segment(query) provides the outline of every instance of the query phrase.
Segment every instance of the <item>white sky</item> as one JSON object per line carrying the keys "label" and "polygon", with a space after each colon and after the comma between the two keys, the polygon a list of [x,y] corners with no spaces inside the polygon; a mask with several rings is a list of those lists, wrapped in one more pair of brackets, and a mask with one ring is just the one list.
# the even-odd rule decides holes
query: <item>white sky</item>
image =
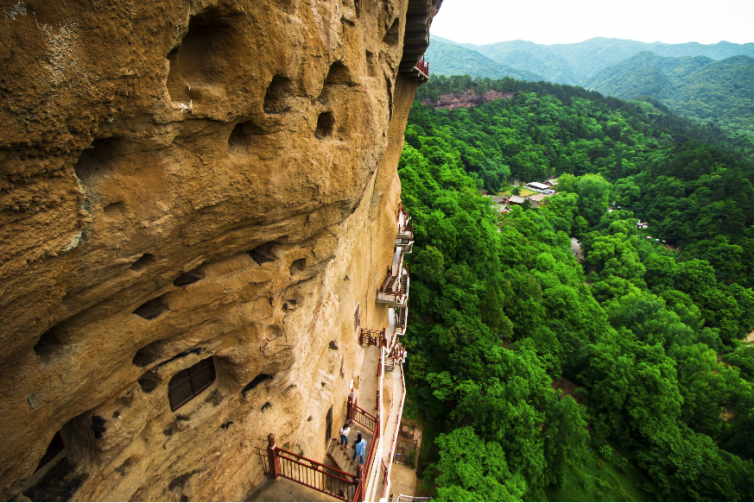
{"label": "white sky", "polygon": [[693,41],[708,44],[724,40],[736,43],[754,42],[754,0],[444,0],[441,10],[433,22],[432,33],[462,43],[486,44],[511,40],[526,40],[544,44],[580,42],[595,37],[630,39],[646,42],[684,43]]}

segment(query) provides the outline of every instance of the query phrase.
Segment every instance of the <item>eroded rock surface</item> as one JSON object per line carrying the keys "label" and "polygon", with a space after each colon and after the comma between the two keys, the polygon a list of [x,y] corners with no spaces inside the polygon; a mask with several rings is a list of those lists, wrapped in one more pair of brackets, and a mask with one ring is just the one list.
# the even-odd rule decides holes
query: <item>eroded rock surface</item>
{"label": "eroded rock surface", "polygon": [[[387,307],[374,304],[375,293],[392,259],[400,185],[396,171],[405,124],[417,84],[400,73],[409,0],[185,0],[142,2],[127,0],[0,2],[0,97],[0,377],[3,389],[0,399],[0,498],[115,500],[241,499],[264,479],[256,448],[265,446],[267,433],[275,433],[280,446],[318,459],[325,450],[325,417],[332,406],[336,423],[344,416],[345,399],[353,379],[358,384],[362,355],[355,326],[387,326]],[[176,410],[171,410],[167,389],[172,378],[209,357],[214,365],[212,384]],[[59,440],[64,451],[34,474],[49,447]]]}

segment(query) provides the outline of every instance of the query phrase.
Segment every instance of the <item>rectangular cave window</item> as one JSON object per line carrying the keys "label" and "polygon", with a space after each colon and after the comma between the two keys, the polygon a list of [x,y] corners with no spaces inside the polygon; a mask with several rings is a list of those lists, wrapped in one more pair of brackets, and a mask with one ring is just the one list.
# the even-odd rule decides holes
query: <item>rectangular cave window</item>
{"label": "rectangular cave window", "polygon": [[201,361],[189,368],[181,371],[170,379],[168,392],[171,409],[173,412],[197,396],[214,382],[216,375],[215,369],[212,357]]}

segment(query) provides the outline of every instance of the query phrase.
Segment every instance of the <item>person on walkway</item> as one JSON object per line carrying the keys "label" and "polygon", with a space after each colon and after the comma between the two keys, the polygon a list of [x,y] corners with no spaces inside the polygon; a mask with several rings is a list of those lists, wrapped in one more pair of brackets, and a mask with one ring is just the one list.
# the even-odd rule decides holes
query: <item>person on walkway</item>
{"label": "person on walkway", "polygon": [[354,452],[353,459],[355,462],[357,454],[360,458],[360,464],[364,465],[364,458],[365,450],[367,445],[367,441],[363,438],[360,431],[357,436],[356,442],[354,445]]}
{"label": "person on walkway", "polygon": [[350,428],[348,424],[346,422],[340,430],[340,443],[341,449],[344,445],[346,450],[348,449],[348,437],[350,433]]}

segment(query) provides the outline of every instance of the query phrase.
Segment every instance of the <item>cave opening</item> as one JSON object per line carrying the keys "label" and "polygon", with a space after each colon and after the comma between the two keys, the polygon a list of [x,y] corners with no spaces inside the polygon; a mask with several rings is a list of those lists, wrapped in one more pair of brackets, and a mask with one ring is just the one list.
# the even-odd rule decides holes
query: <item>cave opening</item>
{"label": "cave opening", "polygon": [[160,382],[160,379],[158,375],[155,371],[150,371],[143,374],[137,381],[142,391],[146,394],[150,393],[157,388]]}
{"label": "cave opening", "polygon": [[108,173],[115,164],[115,159],[122,155],[123,147],[123,138],[111,137],[109,138],[102,138],[94,140],[91,145],[82,151],[77,162],[74,167],[74,173],[85,189],[89,187],[97,178]]}
{"label": "cave opening", "polygon": [[239,153],[244,152],[250,147],[251,147],[258,136],[263,134],[263,130],[251,121],[248,121],[236,124],[228,140],[228,145],[229,153]]}
{"label": "cave opening", "polygon": [[243,49],[243,39],[238,36],[231,21],[232,17],[216,8],[205,11],[191,18],[187,32],[178,46],[171,50],[167,57],[170,65],[167,81],[167,87],[171,101],[184,101],[199,100],[202,93],[192,92],[192,88],[199,89],[204,86],[223,86],[229,79],[235,54],[241,53]]}
{"label": "cave opening", "polygon": [[147,320],[154,320],[167,311],[167,308],[163,296],[161,296],[146,302],[137,308],[133,313]]}
{"label": "cave opening", "polygon": [[198,268],[189,271],[182,274],[177,278],[173,281],[173,285],[177,287],[183,287],[192,284],[201,280],[205,278],[204,273]]}
{"label": "cave opening", "polygon": [[287,104],[286,99],[291,93],[292,82],[286,77],[280,75],[276,75],[268,87],[265,97],[263,107],[265,113],[270,114],[278,114],[286,112],[291,108]]}
{"label": "cave opening", "polygon": [[325,112],[320,114],[317,121],[317,126],[315,130],[315,137],[319,139],[323,139],[332,135],[334,131],[335,123],[334,115],[330,112]]}
{"label": "cave opening", "polygon": [[149,253],[145,253],[129,267],[133,270],[139,271],[144,269],[156,261],[155,256]]}
{"label": "cave opening", "polygon": [[290,272],[291,276],[293,276],[297,273],[303,272],[305,270],[306,266],[306,260],[305,258],[294,261],[291,265],[290,268]]}
{"label": "cave opening", "polygon": [[248,252],[250,256],[258,265],[262,265],[265,263],[271,262],[275,260],[274,255],[271,251],[272,243],[268,243],[261,245]]}
{"label": "cave opening", "polygon": [[342,61],[337,61],[332,64],[324,81],[325,87],[328,85],[356,85],[347,66]]}
{"label": "cave opening", "polygon": [[50,357],[67,342],[68,337],[66,331],[63,330],[59,324],[49,329],[42,334],[33,348],[34,353],[44,359],[48,359]]}
{"label": "cave opening", "polygon": [[273,379],[273,376],[264,373],[257,376],[242,389],[242,395],[247,398],[248,393],[255,388],[264,381],[268,380]]}

